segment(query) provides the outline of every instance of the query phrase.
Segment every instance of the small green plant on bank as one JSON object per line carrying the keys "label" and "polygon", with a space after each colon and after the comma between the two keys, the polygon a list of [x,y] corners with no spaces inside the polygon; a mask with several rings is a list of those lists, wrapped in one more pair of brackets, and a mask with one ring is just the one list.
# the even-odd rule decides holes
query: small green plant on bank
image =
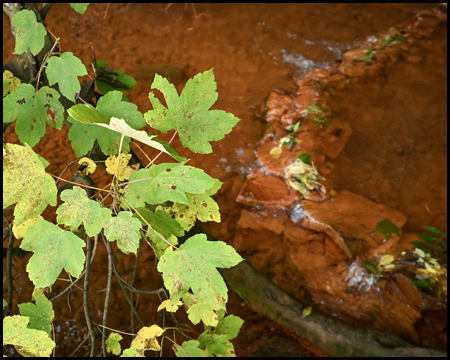
{"label": "small green plant on bank", "polygon": [[[410,282],[417,287],[427,291],[446,304],[447,300],[447,234],[436,228],[429,226],[422,226],[431,233],[422,233],[416,234],[425,241],[414,241],[410,243],[417,247],[410,251],[405,251],[396,259],[393,255],[387,254],[376,260],[365,260],[362,265],[371,272],[372,275],[378,278],[386,278],[395,272],[401,271],[405,271],[413,274],[415,279]],[[390,221],[386,219],[377,224],[376,229],[388,239],[392,238],[392,234],[394,233],[400,236],[400,229]]]}
{"label": "small green plant on bank", "polygon": [[385,38],[378,39],[376,46],[370,46],[366,53],[367,55],[354,60],[360,62],[372,62],[376,60],[374,55],[377,51],[381,51],[385,49],[388,45],[393,44],[397,44],[401,42],[406,42],[407,38],[404,35],[404,31],[397,31],[393,35],[389,34],[384,37]]}
{"label": "small green plant on bank", "polygon": [[[205,234],[193,235],[180,245],[177,238],[185,236],[197,220],[220,222],[219,207],[212,197],[223,184],[200,169],[187,165],[189,160],[178,155],[171,145],[140,129],[147,125],[162,132],[174,131],[172,140],[177,134],[184,147],[204,155],[212,152],[211,142],[223,139],[240,120],[222,110],[209,110],[218,98],[213,69],[198,74],[187,82],[181,94],[163,77],[156,75],[152,87],[163,93],[165,105],[150,91],[149,96],[153,109],[143,115],[129,102],[121,91],[131,89],[135,83],[134,79],[120,71],[110,69],[104,61],[92,62],[96,79],[81,86],[77,77],[87,75],[87,69],[73,53],[59,51],[60,39],[56,39],[28,83],[20,83],[11,73],[3,72],[3,123],[16,122],[16,132],[23,145],[3,144],[3,209],[14,209],[14,217],[5,231],[10,236],[10,249],[15,239],[21,239],[20,248],[33,253],[27,264],[28,275],[35,287],[31,303],[17,304],[21,315],[6,316],[3,321],[3,344],[14,346],[22,356],[50,356],[56,345],[52,338],[52,322],[57,315],[46,295],[64,271],[68,276],[68,291],[84,276],[84,310],[91,343],[91,356],[96,355],[94,325],[102,329],[102,356],[109,352],[124,356],[144,356],[145,350],[162,351],[158,338],[170,340],[177,356],[234,356],[234,347],[230,341],[236,337],[243,322],[238,316],[226,315],[227,287],[217,268],[230,268],[243,260],[232,247],[220,241],[208,241]],[[108,251],[108,286],[105,298],[105,313],[108,306],[112,277],[114,273],[133,311],[143,326],[135,336],[129,349],[122,350],[119,341],[123,338],[115,330],[107,337],[107,316],[102,324],[93,324],[89,310],[89,272],[99,238]],[[68,137],[77,156],[82,157],[73,188],[58,188],[53,177],[44,170],[49,163],[31,149],[45,136],[46,123],[59,130],[63,127],[65,110],[71,125]],[[116,271],[111,244],[114,240],[122,253],[139,255],[140,251],[154,251],[158,261],[157,269],[162,274],[165,289],[137,289],[122,279]],[[197,337],[187,336],[182,327],[162,328],[158,325],[144,326],[133,297],[134,292],[147,292],[167,295],[157,310],[174,313],[183,305],[192,324],[204,323],[205,331]],[[16,54],[38,55],[44,47],[47,31],[31,9],[16,11],[12,19],[16,32]],[[113,178],[108,188],[98,189],[88,177],[96,168],[95,162],[89,158],[92,149],[98,145],[104,155],[104,165]],[[173,158],[171,163],[155,163],[158,157],[131,162],[135,156],[130,147],[132,140],[139,149],[143,143]],[[41,215],[48,205],[56,206],[58,192],[63,202],[57,209],[57,225],[46,221]],[[180,344],[167,335],[169,329],[181,332],[188,340]],[[8,286],[8,301],[3,300],[3,307],[11,314],[13,288]],[[72,4],[77,11],[84,13],[88,4]],[[95,102],[94,83],[104,94]],[[72,105],[63,107],[61,100],[63,95]],[[12,284],[11,272],[7,270],[8,284]]]}

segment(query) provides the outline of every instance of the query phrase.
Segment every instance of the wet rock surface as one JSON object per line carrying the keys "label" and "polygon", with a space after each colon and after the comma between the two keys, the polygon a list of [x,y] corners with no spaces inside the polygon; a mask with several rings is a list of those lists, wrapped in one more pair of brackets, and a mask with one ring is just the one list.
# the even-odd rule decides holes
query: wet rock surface
{"label": "wet rock surface", "polygon": [[[410,241],[418,239],[411,233],[393,234],[390,240],[376,230],[377,223],[387,218],[401,230],[408,220],[401,212],[346,190],[340,190],[335,186],[338,177],[330,160],[338,158],[353,133],[349,122],[333,117],[333,110],[327,108],[331,93],[330,88],[344,89],[351,78],[360,82],[390,72],[399,61],[414,63],[419,60],[412,56],[417,50],[417,38],[431,35],[445,17],[438,11],[427,11],[415,17],[414,27],[410,21],[392,29],[380,37],[385,42],[369,41],[345,53],[339,66],[334,69],[314,69],[298,81],[299,89],[293,94],[270,93],[266,103],[267,111],[265,119],[270,125],[256,152],[257,168],[248,178],[237,198],[238,202],[250,206],[265,206],[263,211],[255,207],[241,211],[235,247],[245,255],[249,261],[268,275],[284,290],[324,311],[361,326],[370,326],[390,333],[417,344],[437,344],[427,337],[423,329],[431,327],[432,320],[423,320],[424,315],[445,309],[443,302],[425,293],[411,284],[411,272],[397,273],[386,279],[377,279],[361,265],[365,259],[377,259],[386,254],[397,256],[403,251],[412,247]],[[325,197],[311,194],[295,196],[284,171],[304,152],[310,154],[311,161],[327,179],[318,180],[328,191]],[[260,241],[257,251],[251,251],[245,240],[253,233],[273,233],[271,241]],[[321,116],[327,116],[326,124],[314,122],[317,118],[310,116],[311,106],[321,106]],[[431,335],[442,339],[443,326],[437,324]],[[276,243],[288,252],[268,251],[272,243]],[[257,204],[248,196],[251,188],[251,194],[258,194]],[[446,350],[446,340],[437,347]],[[301,122],[297,129],[291,130],[297,122]],[[276,147],[283,149],[274,153]]]}

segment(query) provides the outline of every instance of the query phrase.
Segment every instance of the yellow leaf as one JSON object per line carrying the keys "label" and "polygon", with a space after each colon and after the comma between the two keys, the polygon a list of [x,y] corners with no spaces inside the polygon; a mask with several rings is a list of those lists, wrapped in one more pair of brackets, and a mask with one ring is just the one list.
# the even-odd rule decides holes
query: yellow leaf
{"label": "yellow leaf", "polygon": [[388,255],[383,255],[379,262],[379,265],[384,266],[391,264],[394,260],[394,257],[392,255],[386,254]]}
{"label": "yellow leaf", "polygon": [[131,157],[131,154],[126,155],[124,154],[120,154],[118,161],[116,155],[111,155],[105,162],[107,172],[117,177],[119,181],[122,181],[128,179],[132,171],[132,169],[127,166],[129,161]]}
{"label": "yellow leaf", "polygon": [[14,236],[18,239],[22,239],[29,227],[37,223],[38,220],[44,218],[40,215],[34,218],[31,218],[22,223],[18,225],[17,224],[14,218],[13,222],[13,230]]}
{"label": "yellow leaf", "polygon": [[312,307],[308,307],[304,308],[304,309],[302,313],[302,318],[304,318],[308,316],[312,313]]}
{"label": "yellow leaf", "polygon": [[156,325],[153,325],[149,327],[144,327],[140,329],[136,337],[132,342],[130,347],[138,346],[142,346],[144,350],[151,350],[158,351],[161,349],[159,344],[156,338],[162,335],[166,331]]}
{"label": "yellow leaf", "polygon": [[275,160],[277,159],[281,156],[282,150],[280,147],[275,147],[270,150],[270,154]]}
{"label": "yellow leaf", "polygon": [[88,166],[87,167],[86,171],[86,175],[92,174],[96,169],[96,163],[91,159],[87,157],[82,157],[78,162],[78,164],[82,165],[83,163]]}
{"label": "yellow leaf", "polygon": [[162,302],[158,308],[157,311],[159,311],[165,308],[167,311],[172,312],[176,312],[180,306],[184,304],[180,301],[179,300],[177,305],[173,305],[170,300],[166,300]]}

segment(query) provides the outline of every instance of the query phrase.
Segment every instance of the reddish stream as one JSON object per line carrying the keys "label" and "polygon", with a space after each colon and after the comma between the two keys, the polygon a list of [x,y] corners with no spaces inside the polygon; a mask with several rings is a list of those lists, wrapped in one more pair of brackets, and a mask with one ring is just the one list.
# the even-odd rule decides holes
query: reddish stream
{"label": "reddish stream", "polygon": [[[134,76],[138,82],[128,97],[143,113],[150,109],[148,94],[155,71],[170,78],[180,91],[188,78],[213,67],[218,87],[219,99],[213,107],[231,112],[242,120],[225,139],[213,145],[214,154],[199,156],[174,145],[180,154],[192,159],[189,164],[200,168],[225,183],[216,198],[221,210],[222,223],[205,225],[216,238],[232,244],[242,206],[236,203],[235,199],[246,177],[255,165],[255,149],[266,126],[261,115],[265,99],[269,92],[275,90],[286,93],[296,90],[295,80],[314,67],[325,67],[339,59],[343,52],[409,18],[416,12],[431,7],[426,4],[242,4],[237,5],[131,4],[91,4],[84,16],[77,14],[66,4],[55,4],[46,18],[47,28],[61,39],[62,50],[72,52],[82,60],[92,75],[89,63],[93,56],[89,44],[93,43],[97,59],[106,60],[109,66]],[[331,105],[336,114],[351,123],[353,135],[342,153],[334,162],[339,177],[338,186],[400,211],[407,217],[406,231],[419,232],[422,225],[431,225],[447,231],[447,30],[445,22],[436,31],[432,38],[420,42],[422,61],[420,65],[403,62],[388,76],[356,84],[351,91],[338,93]],[[326,355],[310,344],[255,313],[234,294],[230,292],[229,313],[241,316],[245,321],[239,337],[233,341],[238,356],[265,355]],[[81,290],[74,290],[70,297],[71,310],[66,295],[54,302],[57,356],[69,355],[83,339],[86,333]],[[48,127],[46,136],[34,149],[51,163],[46,171],[59,175],[65,165],[76,158],[68,143],[66,126],[60,133]],[[130,310],[117,283],[113,288],[109,327],[130,333]],[[154,255],[144,246],[140,262],[140,273],[136,287],[157,289],[163,281],[156,273]],[[23,259],[14,261],[15,290],[14,303],[31,301],[32,287],[25,272]],[[106,253],[100,243],[94,263],[90,286],[93,292],[105,288]],[[140,296],[139,311],[148,325],[162,321],[156,310],[160,302],[156,297]],[[8,63],[12,58],[13,42],[8,19],[3,15],[3,61]],[[116,261],[123,277],[130,281],[135,258],[119,256]],[[104,292],[91,294],[94,321],[101,322]],[[258,248],[258,241],[271,244],[268,231],[249,239],[250,247]],[[101,168],[93,177],[98,186],[105,186],[108,178]],[[6,134],[5,142],[18,142],[11,125]],[[67,286],[62,280],[53,286],[52,291],[55,295]],[[174,355],[166,339],[163,354]],[[83,346],[75,355],[86,356],[90,350]],[[53,210],[44,212],[50,222],[55,216]],[[168,140],[172,134],[160,134],[161,139]],[[272,242],[272,251],[279,251],[279,245]],[[178,311],[180,323],[188,320]],[[71,177],[75,169],[71,169],[66,177]]]}

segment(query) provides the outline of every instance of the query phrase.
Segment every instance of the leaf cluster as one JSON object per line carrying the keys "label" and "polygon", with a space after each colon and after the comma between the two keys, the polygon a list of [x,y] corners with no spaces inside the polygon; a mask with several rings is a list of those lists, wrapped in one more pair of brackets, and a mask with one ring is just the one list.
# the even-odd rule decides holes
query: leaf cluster
{"label": "leaf cluster", "polygon": [[[125,254],[136,253],[143,240],[149,244],[159,259],[158,267],[170,296],[159,308],[175,312],[183,303],[193,324],[203,321],[208,330],[199,337],[197,347],[203,354],[221,356],[235,355],[231,341],[238,333],[242,320],[231,315],[224,318],[227,299],[227,288],[217,268],[230,268],[243,260],[232,247],[222,242],[208,241],[202,233],[191,237],[178,248],[178,239],[198,221],[220,221],[219,207],[212,197],[223,184],[200,169],[187,165],[188,159],[179,156],[169,144],[142,129],[146,125],[163,132],[174,130],[183,145],[195,153],[206,154],[214,151],[210,143],[224,138],[239,121],[234,115],[211,108],[218,98],[213,69],[198,74],[188,81],[180,96],[167,79],[157,75],[151,87],[163,94],[165,105],[150,91],[149,98],[153,108],[144,115],[121,93],[134,87],[135,80],[119,70],[111,70],[105,61],[93,61],[95,83],[103,94],[96,102],[91,81],[81,87],[78,77],[87,75],[87,68],[74,54],[54,52],[59,39],[46,55],[37,75],[47,80],[45,86],[34,78],[31,84],[22,84],[9,74],[4,74],[3,118],[6,123],[16,122],[16,131],[23,145],[5,144],[3,161],[4,209],[14,205],[13,234],[21,240],[20,248],[33,253],[27,265],[28,276],[35,286],[34,303],[19,304],[21,315],[4,318],[4,344],[13,344],[22,355],[49,356],[55,345],[49,336],[54,313],[51,303],[41,290],[53,286],[63,270],[71,281],[82,276],[83,271],[87,271],[84,238],[103,236],[108,242],[117,242],[117,248]],[[45,136],[46,123],[61,130],[65,116],[70,126],[68,137],[77,156],[87,156],[78,161],[82,165],[73,178],[76,186],[58,192],[53,177],[44,170],[49,163],[31,149]],[[11,19],[17,29],[15,52],[19,54],[29,49],[34,55],[42,51],[47,32],[31,10],[21,10]],[[143,356],[145,350],[160,351],[156,338],[166,331],[154,325],[140,330],[130,349],[123,351],[123,356]],[[105,168],[112,177],[110,187],[98,190],[92,182],[84,181],[97,167],[88,154],[96,143],[106,157]],[[155,164],[155,158],[142,168],[131,163],[131,141],[149,146],[171,157],[172,162]],[[56,210],[56,224],[46,221],[41,215],[48,205],[56,206],[59,192],[62,203]],[[108,349],[115,354],[120,354],[120,335],[113,335],[107,341]],[[61,94],[74,104],[65,108],[60,101]],[[72,4],[79,13],[86,11],[87,5]],[[190,341],[178,349],[181,354],[193,345]],[[87,196],[86,189],[98,191],[95,199]]]}

